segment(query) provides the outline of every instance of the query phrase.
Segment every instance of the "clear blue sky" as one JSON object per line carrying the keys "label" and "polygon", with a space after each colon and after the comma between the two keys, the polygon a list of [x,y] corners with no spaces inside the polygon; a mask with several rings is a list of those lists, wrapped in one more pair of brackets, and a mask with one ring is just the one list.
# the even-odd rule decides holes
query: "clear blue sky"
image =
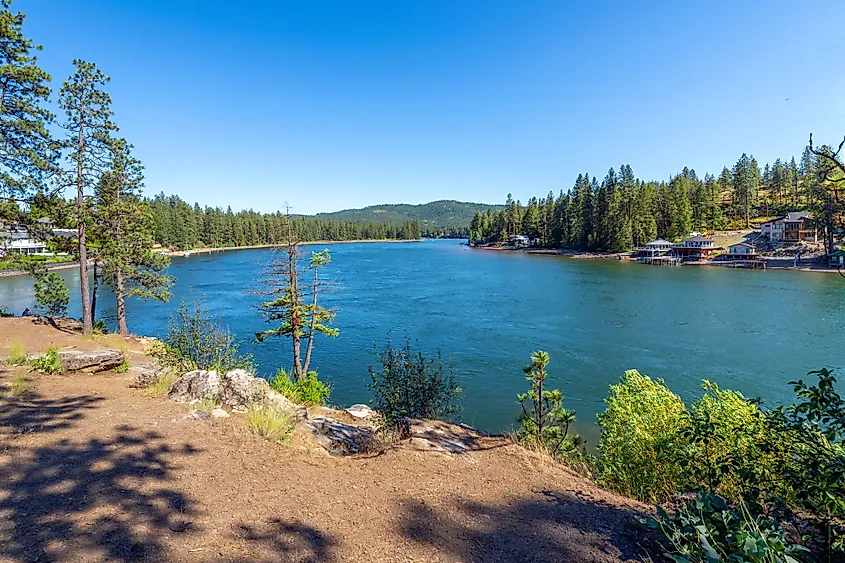
{"label": "clear blue sky", "polygon": [[742,152],[753,153],[761,163],[800,154],[811,131],[818,142],[838,142],[845,133],[845,1],[565,1],[474,0],[239,2],[208,0],[15,0],[13,7],[28,14],[27,34],[45,46],[41,59],[58,87],[70,72],[73,57],[94,61],[110,76],[116,120],[147,168],[147,193],[177,193],[190,202],[274,211],[289,202],[295,212],[310,213],[380,203],[419,203],[444,198],[494,203],[503,201],[508,192],[521,199],[570,188],[579,171],[602,177],[609,167],[628,162],[642,179],[666,179],[686,165],[703,175],[735,162]]}

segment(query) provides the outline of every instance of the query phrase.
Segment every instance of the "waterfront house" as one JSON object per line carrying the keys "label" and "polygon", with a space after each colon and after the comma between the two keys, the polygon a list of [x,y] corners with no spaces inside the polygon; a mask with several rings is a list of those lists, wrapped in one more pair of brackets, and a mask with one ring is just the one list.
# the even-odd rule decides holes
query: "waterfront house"
{"label": "waterfront house", "polygon": [[530,240],[528,236],[524,235],[510,235],[507,240],[508,244],[512,246],[522,247],[529,246]]}
{"label": "waterfront house", "polygon": [[839,249],[829,255],[829,266],[833,268],[845,268],[845,249]]}
{"label": "waterfront house", "polygon": [[778,243],[783,242],[789,243],[794,242],[817,242],[817,232],[816,223],[807,211],[802,212],[790,212],[773,220],[760,225],[760,236],[766,237],[772,242]]}
{"label": "waterfront house", "polygon": [[719,250],[721,250],[721,247],[717,247],[713,239],[699,235],[685,239],[681,244],[673,246],[673,251],[675,255],[683,259],[698,260],[708,258]]}
{"label": "waterfront house", "polygon": [[658,252],[667,252],[673,248],[674,244],[670,242],[663,239],[657,239],[646,244],[645,250],[657,253]]}
{"label": "waterfront house", "polygon": [[729,246],[728,253],[730,258],[739,259],[755,259],[757,255],[756,247],[753,244],[745,242],[742,242]]}
{"label": "waterfront house", "polygon": [[16,225],[10,226],[0,225],[0,255],[13,254],[40,254],[44,253],[46,246],[44,242],[30,235],[28,231],[24,228]]}

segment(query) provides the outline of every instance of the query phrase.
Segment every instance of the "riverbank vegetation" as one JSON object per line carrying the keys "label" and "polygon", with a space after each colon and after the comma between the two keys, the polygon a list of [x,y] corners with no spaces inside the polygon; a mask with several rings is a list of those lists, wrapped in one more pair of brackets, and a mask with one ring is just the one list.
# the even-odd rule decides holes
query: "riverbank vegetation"
{"label": "riverbank vegetation", "polygon": [[[585,466],[597,483],[638,500],[672,507],[658,510],[658,518],[650,521],[663,543],[666,555],[677,561],[803,561],[812,550],[824,560],[845,558],[845,403],[835,388],[836,379],[831,371],[824,369],[808,374],[816,381],[791,381],[797,402],[771,409],[735,390],[725,390],[706,380],[702,385],[703,394],[688,406],[661,382],[630,369],[609,391],[605,411],[597,417],[601,433],[594,458],[571,448],[568,460],[582,470]],[[544,396],[548,420],[575,418],[558,403],[559,391],[539,387],[549,357],[540,351],[532,356],[532,363],[526,370],[532,383],[531,410],[523,407],[521,437],[539,441],[559,460],[558,438],[545,439],[538,398]]]}
{"label": "riverbank vegetation", "polygon": [[622,165],[618,171],[611,168],[601,181],[588,174],[580,174],[570,190],[541,197],[533,197],[524,205],[509,195],[503,209],[475,213],[470,226],[470,240],[486,243],[503,243],[509,235],[522,234],[546,247],[588,251],[622,252],[640,247],[657,238],[679,240],[693,231],[716,231],[731,228],[749,228],[754,220],[797,210],[810,210],[820,225],[830,251],[835,237],[842,237],[845,226],[845,167],[842,160],[842,144],[835,151],[831,146],[814,147],[811,142],[805,149],[799,162],[778,160],[761,168],[753,157],[744,153],[731,168],[725,167],[718,175],[706,174],[703,178],[687,167],[667,182],[642,180],[636,177],[630,165]]}

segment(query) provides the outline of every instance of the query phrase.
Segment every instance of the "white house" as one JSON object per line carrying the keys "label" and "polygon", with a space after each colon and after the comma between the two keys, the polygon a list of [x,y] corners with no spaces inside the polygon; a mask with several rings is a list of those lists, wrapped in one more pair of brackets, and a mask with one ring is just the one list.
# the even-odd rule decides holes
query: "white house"
{"label": "white house", "polygon": [[757,256],[756,247],[752,244],[744,242],[740,242],[729,247],[729,256],[738,258],[749,259]]}

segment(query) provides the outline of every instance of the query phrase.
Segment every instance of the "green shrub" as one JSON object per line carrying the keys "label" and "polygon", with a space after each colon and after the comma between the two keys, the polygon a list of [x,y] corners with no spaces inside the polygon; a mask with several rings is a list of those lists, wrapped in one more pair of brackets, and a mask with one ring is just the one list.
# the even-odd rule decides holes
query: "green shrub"
{"label": "green shrub", "polygon": [[289,437],[295,427],[295,424],[291,413],[269,405],[262,405],[252,408],[247,414],[247,423],[250,430],[254,433],[266,439],[274,441],[284,441]]}
{"label": "green shrub", "polygon": [[66,316],[69,302],[69,291],[63,278],[54,272],[47,272],[35,274],[34,292],[36,303],[36,310],[51,317],[58,316]]}
{"label": "green shrub", "polygon": [[270,381],[271,388],[280,393],[296,404],[308,406],[319,405],[325,405],[331,393],[331,386],[319,380],[318,375],[316,371],[310,371],[298,381],[288,375],[284,369],[280,369],[276,375]]}
{"label": "green shrub", "polygon": [[836,378],[831,370],[824,369],[807,374],[818,377],[818,385],[808,385],[802,380],[790,382],[799,401],[791,406],[769,412],[770,425],[785,436],[788,453],[777,469],[794,493],[793,504],[798,508],[813,515],[815,519],[815,531],[812,540],[826,551],[829,559],[831,552],[845,552],[845,441],[845,403],[835,388]]}
{"label": "green shrub", "polygon": [[121,364],[116,367],[114,371],[119,374],[128,372],[130,368],[130,364],[129,364],[128,360],[124,359],[124,360]]}
{"label": "green shrub", "polygon": [[681,399],[667,388],[661,379],[656,381],[634,370],[627,370],[618,384],[610,386],[610,395],[605,399],[606,410],[598,416],[601,433],[598,445],[598,479],[607,486],[621,493],[646,502],[659,502],[667,499],[681,488],[683,477],[681,465],[674,455],[681,447],[678,435],[684,424],[685,407]]}
{"label": "green shrub", "polygon": [[758,512],[759,507],[749,506],[742,502],[732,505],[720,496],[700,491],[694,499],[683,502],[672,516],[659,507],[658,518],[647,522],[658,531],[658,537],[669,559],[679,562],[704,563],[726,562],[775,563],[795,563],[808,558],[809,552],[806,548],[789,542],[783,529],[777,521],[765,517]]}
{"label": "green shrub", "polygon": [[395,424],[405,417],[414,418],[445,419],[458,411],[457,398],[461,392],[453,365],[444,363],[440,349],[432,358],[427,358],[422,351],[414,351],[407,336],[404,347],[392,347],[389,335],[386,346],[380,351],[376,346],[375,353],[381,364],[381,369],[369,367],[370,381],[368,385],[374,395],[373,404],[388,424]]}
{"label": "green shrub", "polygon": [[108,334],[108,328],[104,319],[97,319],[93,324],[93,331],[98,334]]}
{"label": "green shrub", "polygon": [[229,330],[221,327],[219,321],[211,317],[202,300],[193,303],[191,308],[183,301],[176,316],[171,318],[165,342],[166,347],[154,352],[163,365],[177,366],[186,371],[194,369],[215,370],[224,373],[237,368],[241,368],[254,373],[255,366],[251,355],[243,355],[239,353],[239,344]]}
{"label": "green shrub", "polygon": [[523,369],[531,388],[527,393],[518,395],[518,400],[523,410],[519,418],[520,427],[516,436],[524,443],[528,442],[532,446],[546,451],[554,457],[566,457],[578,453],[578,449],[584,442],[577,434],[570,433],[570,429],[575,420],[575,413],[564,408],[562,402],[562,394],[560,390],[553,390],[545,388],[548,373],[546,369],[550,360],[547,352],[537,351],[531,355],[531,363]]}
{"label": "green shrub", "polygon": [[684,449],[681,453],[682,463],[689,481],[685,486],[689,491],[701,487],[736,501],[745,498],[757,498],[762,494],[767,497],[781,496],[789,494],[775,468],[787,454],[783,435],[770,425],[765,414],[755,402],[747,399],[738,391],[721,389],[714,383],[705,380],[701,386],[705,393],[690,406],[690,411],[685,418],[685,425],[680,432],[680,437],[684,444]]}
{"label": "green shrub", "polygon": [[26,365],[29,361],[27,349],[21,343],[13,343],[10,347],[8,362],[9,365],[14,366],[19,366]]}
{"label": "green shrub", "polygon": [[56,348],[51,347],[44,353],[31,361],[31,367],[33,371],[37,371],[44,374],[54,374],[62,372],[63,368]]}

